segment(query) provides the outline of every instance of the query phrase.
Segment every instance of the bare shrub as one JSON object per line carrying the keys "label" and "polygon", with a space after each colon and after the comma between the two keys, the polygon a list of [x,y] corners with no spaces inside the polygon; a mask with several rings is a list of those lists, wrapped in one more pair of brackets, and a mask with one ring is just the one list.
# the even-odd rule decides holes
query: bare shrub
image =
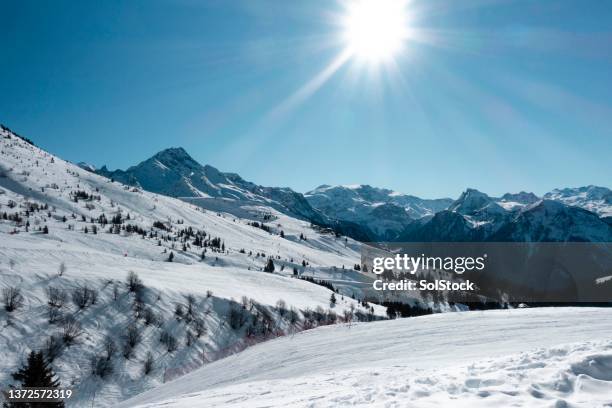
{"label": "bare shrub", "polygon": [[150,307],[145,307],[142,313],[143,318],[145,326],[154,325],[157,323],[158,319],[157,315],[155,313]]}
{"label": "bare shrub", "polygon": [[163,331],[160,335],[160,342],[165,345],[168,352],[172,352],[177,350],[178,344],[176,337],[175,337],[167,331]]}
{"label": "bare shrub", "polygon": [[61,310],[59,308],[53,307],[49,307],[47,312],[48,316],[48,321],[50,324],[54,324],[61,320],[62,314]]}
{"label": "bare shrub", "polygon": [[343,320],[347,323],[351,323],[353,319],[353,312],[349,309],[345,309],[343,313]]}
{"label": "bare shrub", "polygon": [[127,274],[126,283],[129,292],[137,292],[141,290],[144,286],[142,281],[135,272],[131,271]]}
{"label": "bare shrub", "polygon": [[294,307],[291,307],[288,313],[288,318],[290,323],[292,324],[296,324],[299,320],[299,315],[297,311]]}
{"label": "bare shrub", "polygon": [[144,374],[147,375],[151,373],[154,367],[154,359],[152,353],[149,351],[146,356],[145,361],[144,359],[143,370]]}
{"label": "bare shrub", "polygon": [[203,319],[199,318],[195,318],[192,323],[192,326],[194,330],[194,332],[197,338],[201,337],[206,331],[205,323]]}
{"label": "bare shrub", "polygon": [[113,368],[112,361],[102,356],[97,355],[92,357],[90,362],[91,368],[91,372],[92,374],[101,378],[105,378],[114,372]]}
{"label": "bare shrub", "polygon": [[63,348],[63,344],[61,340],[56,336],[52,335],[46,340],[42,351],[46,358],[48,362],[52,362],[57,357],[60,355]]}
{"label": "bare shrub", "polygon": [[85,286],[80,286],[73,290],[72,296],[72,300],[75,305],[80,309],[85,309],[90,305],[95,303],[97,299],[98,295],[97,290],[89,288],[86,284]]}
{"label": "bare shrub", "polygon": [[276,306],[278,312],[281,317],[284,317],[287,313],[288,312],[286,302],[283,300],[281,299],[277,301]]}
{"label": "bare shrub", "polygon": [[111,360],[118,350],[117,346],[114,340],[109,336],[107,336],[104,341],[103,346],[105,356],[107,360]]}
{"label": "bare shrub", "polygon": [[325,319],[328,324],[335,324],[337,320],[337,314],[333,311],[328,309]]}
{"label": "bare shrub", "polygon": [[70,345],[74,343],[83,333],[80,322],[71,315],[67,315],[62,321],[61,329],[62,331],[62,339],[66,345]]}
{"label": "bare shrub", "polygon": [[62,308],[65,304],[67,300],[67,295],[65,291],[59,288],[53,287],[49,287],[45,290],[47,297],[47,303],[50,307],[55,308]]}
{"label": "bare shrub", "polygon": [[21,293],[21,289],[14,287],[6,287],[2,289],[2,300],[4,307],[7,312],[12,312],[22,307],[24,299]]}
{"label": "bare shrub", "polygon": [[123,349],[123,355],[126,359],[130,358],[136,345],[140,343],[142,339],[141,333],[138,327],[134,322],[127,327],[125,337],[125,341]]}
{"label": "bare shrub", "polygon": [[191,330],[187,329],[185,335],[185,342],[187,347],[190,347],[194,342],[196,338],[194,334]]}
{"label": "bare shrub", "polygon": [[185,314],[184,308],[182,304],[176,304],[175,307],[175,311],[174,313],[177,320],[180,320],[184,318]]}
{"label": "bare shrub", "polygon": [[195,311],[195,307],[196,299],[194,295],[190,294],[187,295],[185,295],[186,305],[186,317],[189,321],[190,320],[194,317]]}
{"label": "bare shrub", "polygon": [[229,311],[228,322],[231,328],[235,330],[239,329],[246,321],[246,311],[235,304],[232,304]]}

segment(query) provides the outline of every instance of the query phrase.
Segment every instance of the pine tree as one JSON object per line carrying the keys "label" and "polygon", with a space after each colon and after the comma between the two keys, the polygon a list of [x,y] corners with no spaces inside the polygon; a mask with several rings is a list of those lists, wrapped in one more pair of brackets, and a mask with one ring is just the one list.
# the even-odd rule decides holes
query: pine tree
{"label": "pine tree", "polygon": [[336,303],[336,298],[334,293],[332,292],[330,299],[330,303],[333,305],[337,304]]}
{"label": "pine tree", "polygon": [[[23,387],[54,388],[60,387],[60,383],[49,364],[45,360],[42,352],[38,352],[32,351],[29,355],[25,366],[12,375],[14,379],[21,382]],[[13,403],[5,404],[6,407],[25,408],[51,407],[55,408],[64,407],[64,403],[61,401],[57,402],[47,402]]]}
{"label": "pine tree", "polygon": [[168,258],[168,262],[173,262],[174,256],[173,252],[171,251]]}
{"label": "pine tree", "polygon": [[264,272],[269,272],[271,273],[275,271],[275,266],[273,261],[271,257],[267,259],[269,260],[268,261],[264,269]]}

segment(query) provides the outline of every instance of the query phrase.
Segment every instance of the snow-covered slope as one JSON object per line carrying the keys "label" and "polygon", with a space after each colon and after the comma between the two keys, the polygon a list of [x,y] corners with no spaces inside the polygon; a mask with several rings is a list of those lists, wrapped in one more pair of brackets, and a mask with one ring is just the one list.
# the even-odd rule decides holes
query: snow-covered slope
{"label": "snow-covered slope", "polygon": [[347,405],[367,406],[462,407],[518,406],[523,407],[605,407],[612,403],[612,310],[588,308],[544,308],[443,314],[349,326],[326,327],[265,343],[198,370],[180,379],[126,401],[121,407],[181,407],[220,406],[227,407],[264,406],[325,407]]}
{"label": "snow-covered slope", "polygon": [[[61,351],[52,364],[62,384],[75,389],[76,395],[68,406],[108,406],[257,342],[341,320],[346,313],[357,319],[373,319],[384,314],[384,308],[374,305],[365,306],[348,295],[360,298],[365,278],[349,269],[359,261],[359,244],[351,239],[311,227],[309,222],[291,217],[264,203],[252,203],[243,209],[249,213],[248,218],[206,210],[180,200],[115,182],[65,161],[42,150],[4,129],[0,135],[0,287],[20,290],[23,305],[12,311],[0,309],[0,389],[12,382],[10,375],[21,365],[29,350],[45,349],[52,335],[60,342]],[[102,380],[90,364],[102,355],[107,337],[114,339],[119,350],[110,360],[114,373]],[[65,321],[76,319],[83,331],[74,343],[68,344],[61,339]],[[140,340],[127,359],[121,354],[130,326],[140,332]],[[335,305],[330,302],[332,292],[325,287],[297,279],[294,274],[330,281],[339,291]],[[145,284],[141,291],[130,293],[125,282],[129,272],[135,272]],[[48,304],[49,287],[67,295],[64,304],[56,308]],[[80,308],[73,297],[86,287],[97,295]],[[177,349],[170,351],[161,340],[166,332],[175,338]],[[150,351],[155,364],[152,373],[143,374],[143,365]],[[200,337],[193,337],[198,325],[200,321],[206,331]],[[264,265],[274,263],[274,273],[263,272]],[[190,302],[194,305],[192,314],[185,314]],[[156,317],[147,323],[149,312]]]}
{"label": "snow-covered slope", "polygon": [[527,205],[532,204],[540,200],[540,198],[534,194],[530,192],[522,191],[518,193],[507,193],[502,196],[497,202],[499,205],[508,210],[512,210],[514,209],[523,207]]}

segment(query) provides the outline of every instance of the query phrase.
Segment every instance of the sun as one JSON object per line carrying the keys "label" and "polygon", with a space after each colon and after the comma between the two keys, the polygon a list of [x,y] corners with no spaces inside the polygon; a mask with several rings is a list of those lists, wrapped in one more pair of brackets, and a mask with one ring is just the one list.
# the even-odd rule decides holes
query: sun
{"label": "sun", "polygon": [[390,59],[400,52],[408,35],[408,17],[406,0],[354,0],[346,3],[346,13],[343,18],[343,36],[350,53],[355,56],[373,63],[378,63]]}

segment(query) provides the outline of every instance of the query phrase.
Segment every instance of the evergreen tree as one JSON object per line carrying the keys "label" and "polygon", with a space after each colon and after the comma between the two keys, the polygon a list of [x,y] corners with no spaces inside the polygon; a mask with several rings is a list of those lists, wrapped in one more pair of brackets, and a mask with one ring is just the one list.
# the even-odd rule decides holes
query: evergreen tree
{"label": "evergreen tree", "polygon": [[268,258],[268,261],[265,267],[264,268],[264,272],[269,272],[271,273],[275,271],[275,267],[272,257]]}
{"label": "evergreen tree", "polygon": [[[60,387],[60,383],[49,364],[45,360],[42,352],[38,352],[32,351],[29,355],[25,366],[12,375],[14,379],[21,382],[23,387],[52,388],[56,388]],[[44,402],[11,403],[5,404],[5,407],[33,408],[54,407],[52,408],[64,407],[64,403],[61,401],[57,402]]]}
{"label": "evergreen tree", "polygon": [[174,256],[173,252],[171,251],[168,258],[168,262],[173,262]]}
{"label": "evergreen tree", "polygon": [[330,299],[330,303],[333,305],[337,304],[336,303],[336,298],[334,293],[332,292]]}

